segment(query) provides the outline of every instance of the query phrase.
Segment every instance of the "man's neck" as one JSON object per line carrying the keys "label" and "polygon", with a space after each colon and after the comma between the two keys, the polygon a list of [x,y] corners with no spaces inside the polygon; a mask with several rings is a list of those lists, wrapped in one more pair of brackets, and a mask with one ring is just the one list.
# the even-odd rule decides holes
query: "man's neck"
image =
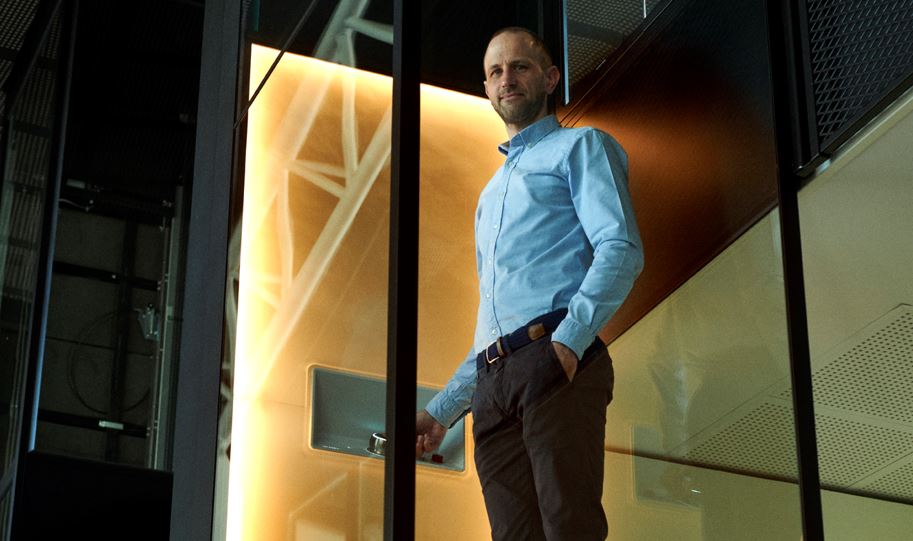
{"label": "man's neck", "polygon": [[510,140],[520,132],[527,127],[531,125],[548,116],[547,110],[543,110],[538,116],[531,121],[526,123],[520,124],[513,124],[505,123],[505,127],[508,135],[508,140]]}

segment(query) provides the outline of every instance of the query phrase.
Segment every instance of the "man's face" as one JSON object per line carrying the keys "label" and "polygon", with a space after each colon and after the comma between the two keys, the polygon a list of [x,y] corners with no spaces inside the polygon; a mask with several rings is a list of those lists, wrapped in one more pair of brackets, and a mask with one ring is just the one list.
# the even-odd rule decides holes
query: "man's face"
{"label": "man's face", "polygon": [[542,67],[543,60],[540,53],[526,34],[517,32],[506,32],[495,37],[489,44],[484,59],[484,65],[486,77],[484,85],[486,93],[493,107],[508,127],[518,131],[543,117],[547,112],[546,104],[547,96],[553,92],[558,80],[558,69],[553,66],[546,69]]}

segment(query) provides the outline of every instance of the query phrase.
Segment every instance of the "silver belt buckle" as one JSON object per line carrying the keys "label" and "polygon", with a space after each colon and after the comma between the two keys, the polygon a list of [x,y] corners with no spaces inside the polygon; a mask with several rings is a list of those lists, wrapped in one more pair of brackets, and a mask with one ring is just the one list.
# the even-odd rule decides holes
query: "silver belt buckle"
{"label": "silver belt buckle", "polygon": [[[495,362],[504,356],[504,352],[501,343],[501,339],[504,337],[500,337],[485,347],[485,357],[487,364],[491,364]],[[492,345],[496,346],[497,354],[493,359],[489,355],[489,351]]]}

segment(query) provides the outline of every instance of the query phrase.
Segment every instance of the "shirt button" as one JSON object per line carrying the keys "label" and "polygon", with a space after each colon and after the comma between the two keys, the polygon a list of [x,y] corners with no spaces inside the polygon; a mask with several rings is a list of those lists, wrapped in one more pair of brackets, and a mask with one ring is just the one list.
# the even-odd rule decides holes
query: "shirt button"
{"label": "shirt button", "polygon": [[486,293],[485,297],[489,299],[491,298],[491,293]]}
{"label": "shirt button", "polygon": [[492,258],[489,257],[487,261],[489,263],[487,264],[492,264],[493,261]]}
{"label": "shirt button", "polygon": [[497,334],[497,330],[496,328],[492,328],[490,331],[490,334],[493,336]]}

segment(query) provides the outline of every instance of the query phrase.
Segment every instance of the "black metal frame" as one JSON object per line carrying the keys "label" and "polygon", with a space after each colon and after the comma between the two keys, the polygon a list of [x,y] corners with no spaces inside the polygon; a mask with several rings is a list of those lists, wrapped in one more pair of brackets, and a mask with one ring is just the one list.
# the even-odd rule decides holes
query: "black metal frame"
{"label": "black metal frame", "polygon": [[562,79],[555,91],[549,98],[549,111],[553,112],[560,106],[565,106],[567,102],[566,81],[566,39],[565,35],[566,27],[566,6],[567,0],[556,1],[552,0],[538,0],[537,15],[539,26],[537,30],[540,37],[547,45],[551,52],[553,64],[561,67]]}
{"label": "black metal frame", "polygon": [[241,26],[242,0],[213,0],[205,4],[196,144],[187,251],[192,256],[187,259],[184,289],[185,294],[175,408],[173,462],[174,478],[171,523],[171,539],[176,541],[210,539],[212,535],[219,396],[222,357],[225,284],[228,254],[230,194],[229,185],[233,170],[236,130],[238,70],[242,31]]}
{"label": "black metal frame", "polygon": [[384,483],[384,538],[388,541],[411,541],[415,535],[415,426],[418,301],[419,184],[421,29],[421,2],[394,1],[393,100],[391,163],[389,288],[386,411],[387,448]]}
{"label": "black metal frame", "polygon": [[117,422],[120,426],[110,425],[112,419],[74,414],[40,408],[38,417],[40,421],[71,427],[75,427],[102,432],[108,434],[112,434],[142,438],[149,438],[149,426],[132,423]]}
{"label": "black metal frame", "polygon": [[796,3],[792,0],[767,0],[772,85],[774,101],[774,118],[778,164],[778,196],[791,380],[803,537],[804,541],[823,541],[824,535],[813,393],[799,219],[798,192],[801,186],[800,169],[796,167],[797,136],[801,138],[802,128],[795,125],[805,119],[797,107],[796,73],[797,69],[796,59],[801,58],[802,50],[797,44]]}
{"label": "black metal frame", "polygon": [[786,75],[791,92],[786,96],[791,116],[795,120],[791,124],[792,155],[789,162],[794,173],[800,177],[807,177],[827,158],[822,154],[818,139],[808,27],[806,0],[796,0],[784,14],[782,23],[784,29],[788,29],[788,38],[792,46],[785,51],[783,58],[787,68]]}
{"label": "black metal frame", "polygon": [[[121,280],[117,287],[116,316],[114,320],[115,343],[110,386],[109,403],[108,411],[112,420],[120,422],[124,413],[126,388],[126,378],[128,347],[128,340],[132,311],[131,300],[133,287],[129,280]],[[126,278],[134,276],[134,263],[136,251],[138,223],[131,221],[125,223],[122,245],[120,274]],[[106,461],[117,461],[120,455],[119,435],[115,432],[106,432],[105,457]]]}

